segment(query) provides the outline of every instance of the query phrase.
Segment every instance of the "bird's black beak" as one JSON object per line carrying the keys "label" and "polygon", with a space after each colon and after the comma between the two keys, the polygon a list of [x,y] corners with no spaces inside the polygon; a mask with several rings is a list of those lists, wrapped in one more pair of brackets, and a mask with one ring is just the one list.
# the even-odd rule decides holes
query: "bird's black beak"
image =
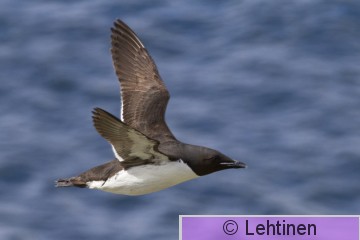
{"label": "bird's black beak", "polygon": [[245,168],[248,166],[244,163],[239,161],[234,161],[230,162],[224,162],[220,163],[220,164],[225,166],[229,168]]}

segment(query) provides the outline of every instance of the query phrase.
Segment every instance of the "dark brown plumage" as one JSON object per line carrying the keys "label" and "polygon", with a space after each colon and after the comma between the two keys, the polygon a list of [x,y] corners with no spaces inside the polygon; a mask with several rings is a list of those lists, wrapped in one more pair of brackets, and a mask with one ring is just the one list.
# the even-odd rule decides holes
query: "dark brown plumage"
{"label": "dark brown plumage", "polygon": [[58,179],[56,182],[56,186],[59,187],[75,186],[80,187],[87,187],[86,183],[90,181],[105,181],[109,178],[113,176],[124,168],[118,159],[113,160],[99,166],[94,167],[86,171],[75,177],[73,177],[66,179]]}
{"label": "dark brown plumage", "polygon": [[168,101],[170,96],[160,76],[156,66],[150,55],[134,32],[124,23],[118,19],[114,24],[114,28],[112,28],[111,43],[112,45],[111,50],[113,62],[116,74],[120,82],[121,87],[122,105],[122,121],[134,128],[148,137],[163,142],[175,139],[168,127],[165,121],[165,113]]}
{"label": "dark brown plumage", "polygon": [[169,160],[168,157],[158,151],[159,142],[149,138],[135,129],[130,127],[111,114],[100,108],[95,108],[93,111],[93,120],[94,126],[100,135],[108,141],[113,147],[117,157],[122,159],[121,164],[125,169],[130,167],[152,163],[155,164],[164,160]]}

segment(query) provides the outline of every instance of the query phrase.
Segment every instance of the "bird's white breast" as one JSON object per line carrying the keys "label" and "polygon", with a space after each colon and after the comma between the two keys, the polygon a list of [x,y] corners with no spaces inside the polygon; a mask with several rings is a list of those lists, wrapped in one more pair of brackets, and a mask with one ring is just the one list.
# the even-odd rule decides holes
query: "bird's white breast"
{"label": "bird's white breast", "polygon": [[88,183],[88,187],[118,194],[131,195],[141,195],[155,192],[198,177],[187,164],[180,160],[181,161],[175,161],[167,162],[161,165],[156,165],[150,164],[133,167],[127,170],[123,170],[111,177],[106,181],[94,181]]}

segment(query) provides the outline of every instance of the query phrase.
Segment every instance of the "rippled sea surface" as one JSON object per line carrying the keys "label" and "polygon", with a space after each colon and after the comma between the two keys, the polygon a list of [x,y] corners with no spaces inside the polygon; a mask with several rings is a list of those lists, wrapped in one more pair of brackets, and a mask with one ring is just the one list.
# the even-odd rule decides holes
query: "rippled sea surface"
{"label": "rippled sea surface", "polygon": [[[333,0],[273,0],[180,1],[162,0],[83,1],[1,0],[0,8],[0,238],[12,240],[101,239],[178,239],[178,214],[360,214],[360,2]],[[131,197],[84,189],[57,189],[52,185],[54,180],[61,177],[69,177],[114,158],[110,146],[96,132],[91,123],[91,108],[101,107],[117,115],[120,107],[118,83],[113,70],[109,49],[110,26],[117,17],[129,24],[141,38],[154,58],[172,96],[167,110],[167,120],[175,135],[182,141],[218,149],[232,157],[246,162],[249,167],[244,170],[228,170],[197,179],[160,192],[138,197]]]}

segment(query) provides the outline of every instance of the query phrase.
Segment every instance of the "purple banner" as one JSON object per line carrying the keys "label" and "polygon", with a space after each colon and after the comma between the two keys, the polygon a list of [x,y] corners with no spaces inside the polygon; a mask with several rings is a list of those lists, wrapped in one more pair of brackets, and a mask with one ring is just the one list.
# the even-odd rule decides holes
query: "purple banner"
{"label": "purple banner", "polygon": [[183,240],[269,240],[287,240],[291,239],[302,240],[359,240],[359,216],[266,216],[180,216],[180,239]]}

